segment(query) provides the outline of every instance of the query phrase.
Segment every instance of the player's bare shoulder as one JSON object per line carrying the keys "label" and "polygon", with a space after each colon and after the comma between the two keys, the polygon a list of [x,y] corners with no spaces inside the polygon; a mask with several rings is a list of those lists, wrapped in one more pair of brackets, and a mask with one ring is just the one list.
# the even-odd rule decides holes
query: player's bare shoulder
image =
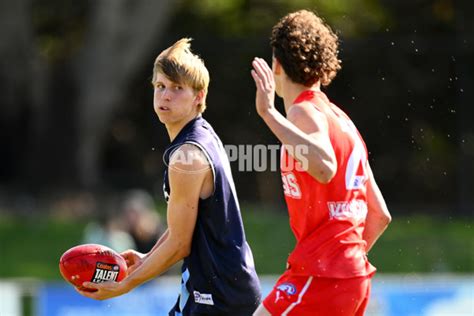
{"label": "player's bare shoulder", "polygon": [[173,152],[171,156],[169,165],[170,171],[174,172],[191,173],[205,173],[211,169],[211,165],[204,151],[200,148],[193,144],[187,143],[182,145]]}
{"label": "player's bare shoulder", "polygon": [[317,109],[312,102],[304,101],[293,105],[288,109],[287,116],[288,120],[298,127],[301,130],[309,134],[315,133],[316,132],[327,131],[328,123],[326,115],[322,112]]}

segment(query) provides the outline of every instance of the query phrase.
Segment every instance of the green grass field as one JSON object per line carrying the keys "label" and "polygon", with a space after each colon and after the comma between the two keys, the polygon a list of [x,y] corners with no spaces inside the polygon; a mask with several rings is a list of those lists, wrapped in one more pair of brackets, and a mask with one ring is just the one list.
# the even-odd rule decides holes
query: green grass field
{"label": "green grass field", "polygon": [[[472,273],[474,269],[474,241],[472,237],[472,220],[446,219],[426,216],[408,217],[398,217],[394,213],[394,219],[389,228],[370,253],[370,260],[378,269],[380,273],[418,273],[431,272]],[[0,221],[0,278],[13,277],[33,277],[48,280],[59,279],[58,260],[61,254],[70,247],[79,244],[86,221],[68,221],[43,218],[24,218],[2,217]],[[248,241],[252,248],[259,274],[280,274],[285,268],[286,259],[294,244],[294,239],[289,228],[287,215],[268,211],[262,211],[260,206],[250,206],[242,208],[246,210],[243,215]]]}

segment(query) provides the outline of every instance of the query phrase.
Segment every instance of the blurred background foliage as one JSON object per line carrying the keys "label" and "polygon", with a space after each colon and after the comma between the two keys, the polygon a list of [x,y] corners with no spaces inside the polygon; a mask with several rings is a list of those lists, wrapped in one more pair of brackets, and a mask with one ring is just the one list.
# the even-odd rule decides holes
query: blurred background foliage
{"label": "blurred background foliage", "polygon": [[[318,11],[339,35],[343,68],[326,92],[330,98],[350,115],[366,140],[374,172],[395,220],[372,257],[385,271],[472,271],[473,253],[460,250],[457,242],[464,242],[472,231],[474,160],[473,102],[474,56],[474,23],[470,15],[474,7],[473,2],[448,0],[352,0],[139,0],[62,1],[56,0],[0,0],[0,145],[0,238],[2,255],[10,251],[17,256],[26,255],[14,251],[20,244],[29,248],[36,242],[43,245],[58,243],[49,263],[68,245],[77,242],[84,222],[107,209],[107,200],[131,188],[142,188],[152,193],[159,204],[163,202],[161,192],[163,167],[161,153],[170,140],[153,112],[150,80],[154,58],[162,50],[181,37],[193,37],[192,49],[204,59],[212,77],[205,115],[226,144],[278,144],[276,140],[254,111],[254,85],[249,72],[254,55],[270,60],[271,54],[268,41],[272,25],[289,11],[306,8]],[[235,161],[232,165],[238,193],[243,205],[248,234],[264,273],[278,273],[277,259],[267,265],[261,256],[285,257],[292,246],[278,172],[240,172]],[[23,264],[36,265],[29,257]]]}
{"label": "blurred background foliage", "polygon": [[[369,255],[370,262],[376,266],[380,273],[401,273],[405,274],[416,273],[472,273],[474,269],[474,259],[470,250],[474,247],[472,236],[472,223],[453,218],[442,219],[419,215],[395,218],[390,227]],[[59,279],[58,260],[61,254],[73,245],[79,244],[83,238],[83,231],[87,224],[85,219],[73,221],[48,218],[26,221],[13,217],[3,218],[0,224],[0,240],[4,241],[2,252],[9,254],[0,260],[0,278],[17,277],[29,278],[40,277],[47,280]],[[273,274],[279,275],[284,271],[288,255],[294,247],[294,238],[289,228],[287,216],[262,207],[262,205],[244,205],[243,217],[248,241],[252,248],[257,271],[260,275]],[[169,272],[179,274],[179,269],[176,267]],[[164,212],[164,207],[159,207],[160,212]]]}
{"label": "blurred background foliage", "polygon": [[357,36],[378,28],[388,22],[388,18],[380,2],[371,0],[364,0],[348,1],[338,0],[334,1],[328,0],[317,1],[311,0],[297,0],[293,1],[283,0],[267,0],[253,1],[237,0],[233,1],[221,0],[216,1],[210,0],[203,1],[185,0],[183,4],[183,13],[199,18],[201,26],[209,27],[224,36],[231,36],[246,37],[251,33],[267,34],[270,28],[275,22],[275,17],[280,17],[289,12],[303,8],[315,10],[338,31],[348,37]]}

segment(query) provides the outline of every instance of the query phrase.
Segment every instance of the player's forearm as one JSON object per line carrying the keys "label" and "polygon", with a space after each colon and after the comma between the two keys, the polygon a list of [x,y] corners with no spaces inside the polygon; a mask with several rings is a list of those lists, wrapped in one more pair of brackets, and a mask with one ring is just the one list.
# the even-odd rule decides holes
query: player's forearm
{"label": "player's forearm", "polygon": [[367,165],[368,176],[367,191],[367,196],[368,212],[363,235],[363,238],[367,243],[366,251],[369,251],[387,227],[391,220],[391,216],[388,209],[382,194],[376,182],[370,165]]}
{"label": "player's forearm", "polygon": [[136,270],[122,282],[126,282],[126,287],[131,289],[160,275],[166,271],[176,263],[188,255],[188,251],[185,251],[186,247],[181,242],[168,238],[152,252],[150,252],[146,259],[143,262]]}
{"label": "player's forearm", "polygon": [[169,231],[167,228],[166,230],[161,236],[147,255],[147,257],[152,253],[168,238]]}
{"label": "player's forearm", "polygon": [[319,181],[325,183],[329,181],[333,176],[337,167],[326,147],[331,144],[320,142],[302,131],[274,108],[266,112],[262,117],[266,124],[280,141],[284,145],[295,150],[294,158],[299,161],[308,173]]}

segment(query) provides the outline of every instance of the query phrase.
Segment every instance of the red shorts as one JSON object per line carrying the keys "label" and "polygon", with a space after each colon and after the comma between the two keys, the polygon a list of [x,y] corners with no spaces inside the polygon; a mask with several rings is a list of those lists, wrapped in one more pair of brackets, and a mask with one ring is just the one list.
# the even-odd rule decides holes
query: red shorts
{"label": "red shorts", "polygon": [[372,275],[368,276],[345,279],[319,278],[312,276],[299,276],[291,275],[287,270],[280,278],[277,282],[272,291],[263,302],[264,307],[269,311],[272,316],[281,315],[296,315],[303,316],[307,315],[316,316],[360,316],[364,315],[370,296],[371,282]]}

